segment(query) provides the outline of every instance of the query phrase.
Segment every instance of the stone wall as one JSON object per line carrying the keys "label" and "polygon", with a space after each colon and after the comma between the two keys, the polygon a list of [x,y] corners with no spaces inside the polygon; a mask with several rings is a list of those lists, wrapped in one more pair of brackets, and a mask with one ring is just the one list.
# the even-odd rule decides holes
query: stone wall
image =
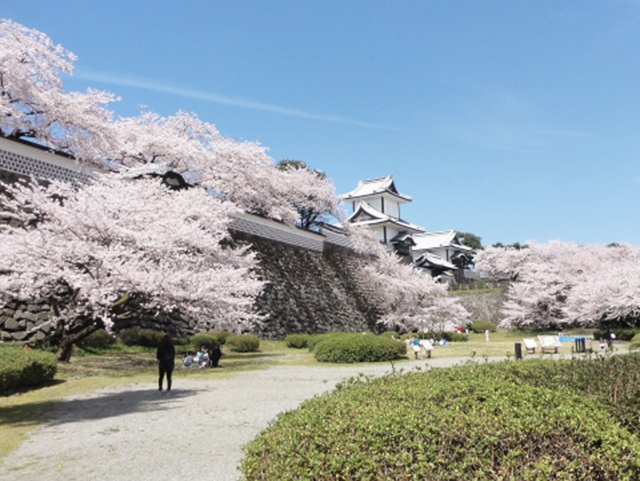
{"label": "stone wall", "polygon": [[[16,301],[11,301],[0,310],[0,339],[3,341],[21,341],[31,337],[28,333],[31,329],[49,319],[53,311],[45,300],[36,300],[28,303]],[[32,336],[39,340],[44,339],[50,332],[52,328],[48,325]]]}
{"label": "stone wall", "polygon": [[379,316],[371,302],[372,294],[357,272],[364,260],[347,249],[326,243],[321,253],[243,233],[235,232],[234,237],[237,242],[249,242],[257,254],[260,277],[267,282],[264,292],[257,300],[258,310],[267,317],[257,332],[264,338],[281,338],[290,333],[320,333],[338,330],[353,331],[374,330]]}
{"label": "stone wall", "polygon": [[[290,333],[320,333],[338,330],[355,331],[375,330],[378,315],[371,302],[372,294],[357,274],[358,268],[364,260],[347,249],[326,242],[322,252],[315,251],[244,233],[233,232],[234,240],[241,244],[250,242],[257,255],[259,264],[258,275],[267,282],[263,293],[256,301],[257,310],[266,316],[264,322],[254,332],[264,338],[281,338]],[[40,339],[51,333],[51,327],[47,326],[44,331],[27,334],[35,325],[44,323],[52,315],[52,310],[44,299],[28,303],[13,301],[0,310],[0,336],[2,340],[26,341],[33,338]],[[139,310],[129,310],[119,316],[115,323],[116,330],[135,326],[162,330],[176,336],[185,336],[196,332],[196,323],[178,311],[168,314],[157,315]]]}
{"label": "stone wall", "polygon": [[497,291],[493,290],[491,291],[481,291],[477,292],[469,291],[464,291],[464,293],[454,293],[452,295],[458,298],[463,306],[471,313],[471,320],[485,320],[497,324],[504,318],[501,312],[502,307],[506,297],[506,291],[502,290]]}

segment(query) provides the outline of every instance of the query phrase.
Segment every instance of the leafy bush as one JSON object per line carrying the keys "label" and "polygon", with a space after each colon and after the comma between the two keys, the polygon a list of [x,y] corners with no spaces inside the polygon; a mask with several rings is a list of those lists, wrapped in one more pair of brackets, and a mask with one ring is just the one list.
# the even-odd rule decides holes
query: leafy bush
{"label": "leafy bush", "polygon": [[493,333],[497,331],[497,326],[490,322],[481,320],[477,320],[469,325],[469,329],[475,333],[483,333],[487,330]]}
{"label": "leafy bush", "polygon": [[[616,329],[611,329],[611,332],[615,334],[616,340],[631,341],[634,337],[636,335],[636,331],[633,329],[618,328]],[[596,339],[605,338],[606,329],[600,329],[593,332],[593,338]]]}
{"label": "leafy bush", "polygon": [[406,345],[402,342],[383,336],[379,336],[371,334],[360,334],[356,333],[344,334],[337,336],[328,337],[315,345],[315,358],[320,362],[344,363],[389,361],[402,357],[406,355]]}
{"label": "leafy bush", "polygon": [[315,349],[316,345],[325,340],[330,338],[341,337],[347,335],[349,335],[353,333],[339,332],[334,332],[322,334],[317,334],[310,337],[307,343],[308,350],[312,353]]}
{"label": "leafy bush", "polygon": [[55,356],[51,353],[35,350],[26,351],[18,347],[5,345],[0,347],[0,393],[23,388],[40,386],[54,378],[57,367]]}
{"label": "leafy bush", "polygon": [[[245,447],[246,456],[240,465],[246,479],[468,479],[556,479],[560,473],[568,479],[640,479],[640,442],[636,436],[638,408],[631,407],[640,386],[638,376],[627,371],[639,372],[640,356],[630,355],[598,360],[504,362],[497,364],[480,364],[370,380],[353,379],[341,385],[332,393],[309,400],[296,410],[281,414],[274,423]],[[612,379],[621,388],[629,381],[636,395],[622,398],[622,407],[636,416],[636,424],[628,424],[617,415],[622,412],[606,401],[614,391]],[[613,376],[603,376],[594,384],[588,380],[606,371]],[[614,358],[633,358],[619,362]]]}
{"label": "leafy bush", "polygon": [[228,337],[234,335],[234,333],[230,331],[225,331],[215,329],[217,330],[212,330],[206,333],[213,336],[217,339],[219,345],[221,346],[225,344],[227,340]]}
{"label": "leafy bush", "polygon": [[291,334],[286,336],[284,340],[287,346],[287,347],[299,349],[307,347],[307,344],[310,337],[308,334]]}
{"label": "leafy bush", "polygon": [[260,341],[258,337],[254,335],[248,334],[237,335],[233,334],[227,338],[227,345],[230,347],[231,351],[238,352],[253,352],[258,351],[260,345]]}
{"label": "leafy bush", "polygon": [[453,332],[454,333],[450,333],[450,342],[464,342],[468,341],[468,337],[465,335],[466,334]]}
{"label": "leafy bush", "polygon": [[635,335],[633,339],[631,340],[631,344],[629,348],[631,350],[633,350],[640,349],[640,333],[636,335]]}
{"label": "leafy bush", "polygon": [[461,341],[468,341],[466,335],[454,332],[440,331],[442,332],[430,331],[423,332],[413,332],[405,334],[401,337],[402,340],[406,340],[410,337],[416,337],[419,339],[434,339],[437,341],[443,339],[448,342]]}
{"label": "leafy bush", "polygon": [[412,337],[414,337],[418,334],[415,332],[407,332],[409,333],[402,334],[400,337],[401,340],[404,341]]}
{"label": "leafy bush", "polygon": [[77,345],[83,349],[106,349],[110,347],[116,343],[116,337],[108,332],[104,329],[101,329],[96,331],[90,335],[79,342]]}
{"label": "leafy bush", "polygon": [[387,337],[399,340],[401,339],[400,335],[395,331],[386,331],[382,333],[381,336]]}
{"label": "leafy bush", "polygon": [[123,329],[118,332],[118,337],[121,343],[130,346],[157,347],[160,340],[165,333],[151,329],[135,328],[131,328],[129,329]]}
{"label": "leafy bush", "polygon": [[202,333],[200,334],[196,334],[190,337],[190,341],[196,349],[198,349],[203,346],[204,346],[207,351],[216,349],[220,345],[217,337],[208,333]]}

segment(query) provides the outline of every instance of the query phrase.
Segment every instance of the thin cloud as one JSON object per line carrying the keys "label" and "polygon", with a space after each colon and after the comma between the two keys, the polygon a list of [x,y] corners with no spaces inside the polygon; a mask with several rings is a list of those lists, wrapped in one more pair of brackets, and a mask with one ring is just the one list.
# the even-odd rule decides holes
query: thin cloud
{"label": "thin cloud", "polygon": [[540,134],[552,136],[570,137],[577,138],[582,138],[588,136],[586,133],[577,131],[567,130],[539,130]]}
{"label": "thin cloud", "polygon": [[249,109],[262,111],[297,117],[345,124],[362,127],[389,130],[400,130],[396,128],[333,116],[312,113],[244,99],[230,97],[213,93],[173,85],[136,77],[117,75],[102,72],[83,70],[77,70],[74,74],[75,78],[109,84],[136,88],[209,102]]}

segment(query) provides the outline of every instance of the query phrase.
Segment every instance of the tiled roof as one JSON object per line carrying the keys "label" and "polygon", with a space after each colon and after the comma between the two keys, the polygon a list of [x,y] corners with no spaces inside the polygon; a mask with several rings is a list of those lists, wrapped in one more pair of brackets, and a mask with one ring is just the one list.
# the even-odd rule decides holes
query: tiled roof
{"label": "tiled roof", "polygon": [[[347,220],[349,222],[355,225],[373,225],[386,223],[388,222],[396,225],[402,228],[416,232],[424,232],[424,229],[419,226],[411,224],[407,222],[397,218],[389,216],[381,212],[364,202],[360,202],[356,206],[355,210]],[[371,218],[363,221],[357,220],[363,213]]]}
{"label": "tiled roof", "polygon": [[445,230],[447,231],[442,231],[430,233],[417,234],[412,237],[416,243],[414,250],[421,250],[432,249],[442,247],[454,247],[459,250],[472,252],[472,249],[455,242],[456,234],[456,230]]}
{"label": "tiled roof", "polygon": [[384,177],[359,181],[358,185],[355,189],[340,196],[341,200],[352,200],[358,198],[370,196],[379,194],[388,193],[405,201],[410,202],[412,198],[406,195],[400,194],[395,187],[392,176]]}
{"label": "tiled roof", "polygon": [[426,268],[433,267],[438,267],[446,269],[455,270],[457,269],[456,266],[447,261],[441,257],[427,252],[423,254],[416,259],[414,263],[417,267],[422,267]]}

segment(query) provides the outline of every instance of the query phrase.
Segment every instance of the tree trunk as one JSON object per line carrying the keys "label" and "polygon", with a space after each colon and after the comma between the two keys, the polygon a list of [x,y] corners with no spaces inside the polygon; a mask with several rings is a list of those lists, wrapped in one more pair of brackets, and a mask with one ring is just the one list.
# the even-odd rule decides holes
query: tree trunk
{"label": "tree trunk", "polygon": [[59,348],[56,354],[57,361],[66,363],[69,362],[71,356],[73,345],[98,330],[102,327],[101,323],[94,323],[85,327],[84,327],[78,331],[71,333],[66,333],[63,331]]}

